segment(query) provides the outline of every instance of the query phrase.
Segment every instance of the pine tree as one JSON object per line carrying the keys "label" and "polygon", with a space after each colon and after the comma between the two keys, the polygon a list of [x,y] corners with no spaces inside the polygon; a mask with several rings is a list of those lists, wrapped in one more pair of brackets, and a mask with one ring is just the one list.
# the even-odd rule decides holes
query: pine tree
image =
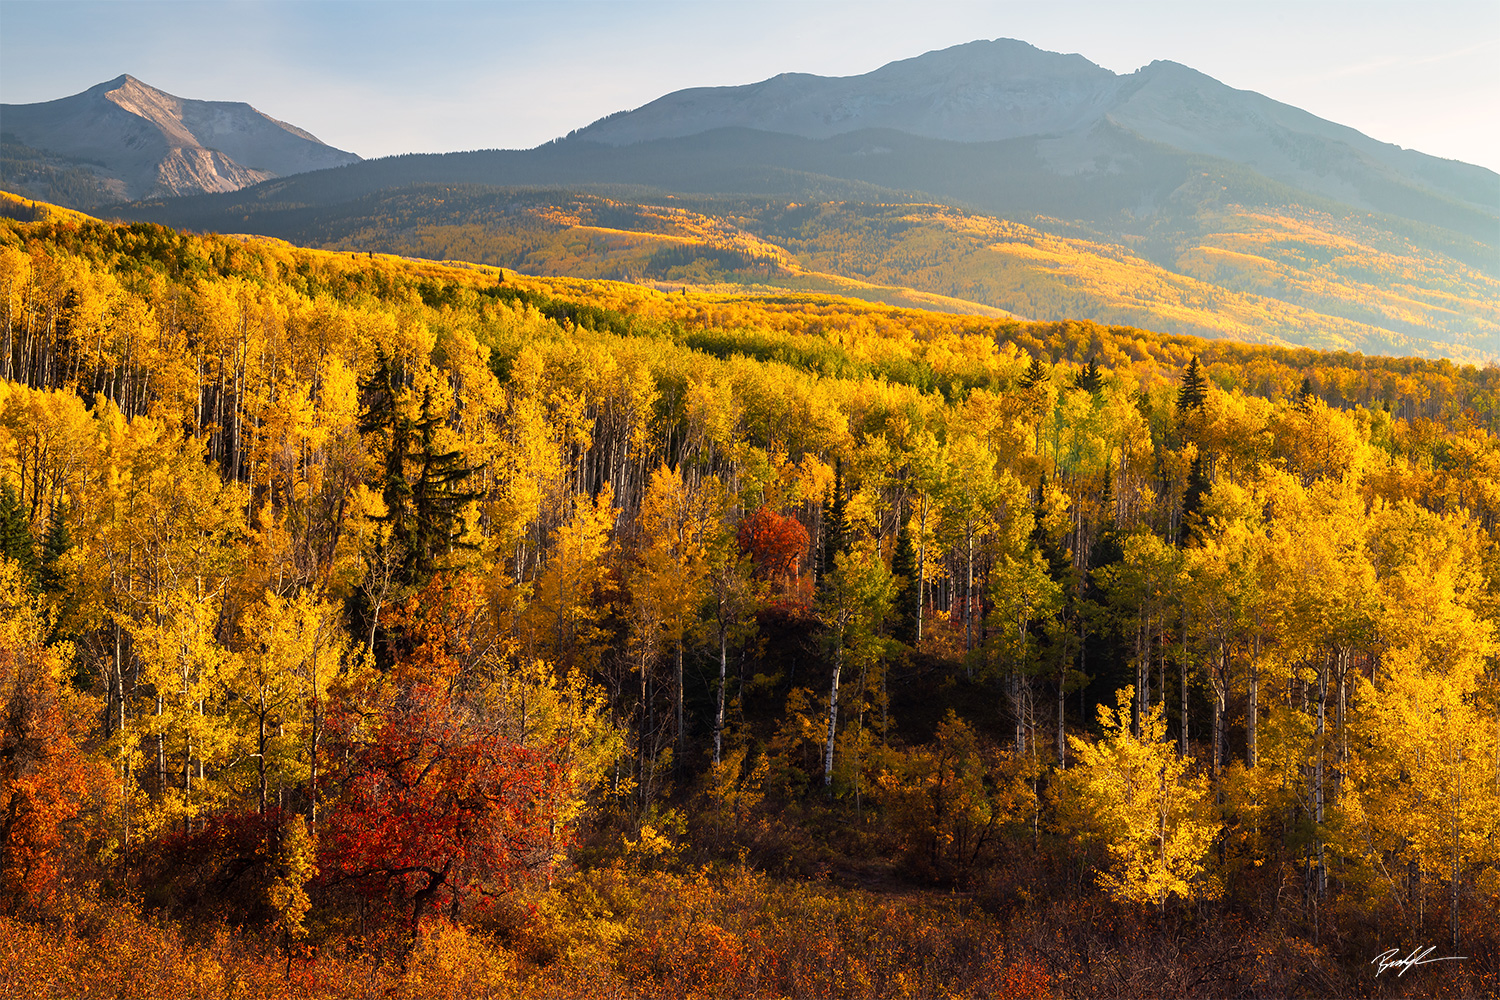
{"label": "pine tree", "polygon": [[1028,367],[1018,380],[1018,386],[1024,390],[1030,389],[1039,384],[1050,380],[1051,373],[1039,358],[1033,357]]}
{"label": "pine tree", "polygon": [[435,432],[443,419],[432,413],[431,393],[424,393],[420,420],[416,424],[418,443],[412,458],[421,469],[411,487],[412,522],[405,532],[407,546],[406,565],[410,581],[415,584],[425,581],[436,570],[438,561],[458,549],[473,550],[478,546],[464,540],[463,508],[480,497],[482,493],[460,489],[460,485],[478,471],[478,467],[465,466],[460,451],[437,451]]}
{"label": "pine tree", "polygon": [[1114,472],[1112,462],[1108,462],[1106,466],[1100,500],[1101,518],[1100,533],[1113,530],[1117,525],[1117,503],[1114,488]]}
{"label": "pine tree", "polygon": [[1183,499],[1178,538],[1179,543],[1185,543],[1196,531],[1200,523],[1203,500],[1210,489],[1210,485],[1205,475],[1201,455],[1195,455],[1191,465]]}
{"label": "pine tree", "polygon": [[1309,407],[1311,402],[1317,397],[1310,376],[1305,375],[1300,385],[1295,404],[1298,409],[1305,412]]}
{"label": "pine tree", "polygon": [[1075,375],[1073,388],[1088,392],[1092,394],[1098,392],[1103,386],[1104,378],[1096,360],[1090,359],[1086,366]]}
{"label": "pine tree", "polygon": [[[460,451],[438,451],[435,434],[443,419],[432,412],[431,391],[424,393],[419,419],[413,420],[402,404],[404,376],[399,367],[380,349],[374,374],[361,385],[364,408],[360,423],[361,433],[388,433],[381,493],[387,511],[377,519],[390,526],[389,555],[397,564],[392,580],[400,587],[419,587],[433,574],[439,560],[457,548],[473,549],[474,545],[463,541],[462,508],[480,495],[460,489],[460,484],[479,470],[463,464]],[[408,467],[415,467],[415,480],[408,478]]]}
{"label": "pine tree", "polygon": [[1181,379],[1177,403],[1178,413],[1184,414],[1192,410],[1202,411],[1206,402],[1208,383],[1201,369],[1199,358],[1195,355],[1185,370]]}
{"label": "pine tree", "polygon": [[831,497],[825,497],[822,525],[823,531],[819,575],[819,582],[832,571],[837,554],[849,552],[847,513],[847,499],[845,495],[841,462],[836,464],[835,479]]}
{"label": "pine tree", "polygon": [[73,542],[66,524],[64,508],[60,504],[54,507],[43,545],[41,563],[38,575],[38,580],[44,593],[56,595],[62,592],[66,587],[66,581],[63,577],[59,564],[62,557],[73,548]]}
{"label": "pine tree", "polygon": [[34,589],[37,581],[38,571],[34,543],[26,513],[21,507],[11,484],[7,481],[0,485],[0,556],[16,563],[21,569],[26,579]]}
{"label": "pine tree", "polygon": [[904,522],[898,532],[891,568],[892,574],[900,580],[893,606],[893,620],[892,633],[896,639],[909,646],[915,646],[917,641],[916,627],[921,593],[921,581],[917,579],[917,563],[916,550],[909,531]]}
{"label": "pine tree", "polygon": [[404,473],[414,424],[401,407],[404,375],[399,365],[386,355],[382,347],[377,347],[377,366],[371,376],[359,385],[363,409],[359,425],[361,434],[384,433],[390,435],[385,447],[382,494],[387,513],[377,519],[392,526],[389,546],[401,548],[403,560],[411,539],[405,536],[411,521],[412,492]]}

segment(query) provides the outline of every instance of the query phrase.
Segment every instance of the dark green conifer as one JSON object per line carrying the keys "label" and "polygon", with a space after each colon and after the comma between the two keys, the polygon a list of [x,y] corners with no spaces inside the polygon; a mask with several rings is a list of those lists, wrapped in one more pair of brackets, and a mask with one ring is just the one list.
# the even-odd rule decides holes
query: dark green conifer
{"label": "dark green conifer", "polygon": [[59,503],[52,511],[47,533],[43,541],[41,561],[38,579],[43,592],[55,596],[61,594],[67,586],[59,564],[62,557],[74,547],[65,519],[66,511]]}
{"label": "dark green conifer", "polygon": [[457,550],[476,548],[463,540],[462,508],[480,495],[461,489],[462,482],[479,470],[463,465],[460,451],[438,452],[435,434],[443,420],[432,412],[431,392],[424,395],[419,418],[413,419],[402,402],[404,375],[399,366],[378,349],[376,370],[360,385],[363,410],[359,427],[363,433],[385,436],[382,495],[387,511],[376,519],[390,526],[389,536],[370,561],[371,574],[351,598],[348,614],[377,656],[377,662],[385,663],[387,640],[379,623],[380,608],[398,595],[421,588],[437,570],[442,559]]}
{"label": "dark green conifer", "polygon": [[1074,388],[1094,394],[1103,387],[1104,376],[1095,359],[1090,359],[1087,365],[1076,374],[1074,380]]}
{"label": "dark green conifer", "polygon": [[1211,487],[1204,473],[1201,456],[1195,456],[1191,465],[1183,500],[1181,517],[1179,525],[1179,542],[1184,543],[1192,537],[1197,530],[1201,520],[1201,510],[1204,497]]}
{"label": "dark green conifer", "polygon": [[29,519],[19,503],[15,492],[8,480],[0,485],[0,555],[18,564],[33,587],[36,583],[38,570],[34,542],[30,529]]}
{"label": "dark green conifer", "polygon": [[1192,410],[1201,411],[1206,403],[1208,382],[1201,369],[1199,358],[1195,355],[1185,370],[1181,379],[1177,403],[1178,413],[1184,414]]}
{"label": "dark green conifer", "polygon": [[1305,375],[1301,383],[1297,396],[1295,405],[1301,410],[1306,411],[1309,407],[1316,394],[1310,376]]}
{"label": "dark green conifer", "polygon": [[837,553],[849,551],[847,516],[847,499],[845,495],[841,461],[836,463],[834,484],[831,497],[825,496],[823,504],[822,531],[822,544],[820,552],[819,580],[832,571]]}
{"label": "dark green conifer", "polygon": [[917,637],[916,633],[921,595],[920,582],[917,578],[917,565],[916,550],[909,531],[904,522],[898,532],[890,570],[899,581],[899,588],[893,605],[893,635],[899,641],[909,646],[915,646]]}
{"label": "dark green conifer", "polygon": [[464,465],[460,451],[440,452],[436,450],[435,431],[442,419],[432,413],[431,396],[429,392],[424,394],[420,419],[416,426],[418,443],[412,458],[420,467],[415,482],[411,485],[412,523],[405,532],[410,577],[414,583],[431,575],[438,560],[458,549],[474,550],[477,546],[464,540],[463,507],[481,497],[481,493],[462,489],[460,485],[479,469]]}
{"label": "dark green conifer", "polygon": [[1033,357],[1028,367],[1018,380],[1018,385],[1023,389],[1030,389],[1037,385],[1050,380],[1051,372],[1037,357]]}

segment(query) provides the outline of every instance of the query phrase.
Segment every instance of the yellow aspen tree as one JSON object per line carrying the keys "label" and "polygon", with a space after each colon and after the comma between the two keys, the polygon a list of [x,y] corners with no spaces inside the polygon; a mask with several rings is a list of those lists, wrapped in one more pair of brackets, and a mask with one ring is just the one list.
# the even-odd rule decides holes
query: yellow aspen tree
{"label": "yellow aspen tree", "polygon": [[1069,740],[1077,765],[1067,773],[1067,781],[1088,824],[1088,832],[1106,844],[1110,866],[1098,875],[1100,887],[1122,902],[1155,904],[1161,910],[1173,896],[1185,901],[1216,895],[1217,885],[1207,865],[1208,852],[1220,829],[1211,816],[1208,784],[1205,777],[1192,774],[1196,761],[1179,757],[1167,735],[1160,704],[1151,706],[1142,716],[1140,737],[1132,733],[1133,692],[1127,687],[1117,692],[1117,707],[1099,706],[1098,717],[1104,735],[1097,743],[1073,736]]}
{"label": "yellow aspen tree", "polygon": [[536,596],[527,613],[530,636],[525,648],[530,655],[545,654],[538,657],[567,669],[594,658],[600,638],[599,624],[609,608],[602,596],[607,565],[615,550],[613,531],[618,515],[612,487],[608,482],[596,497],[576,496],[572,518],[554,533],[549,561],[536,586]]}
{"label": "yellow aspen tree", "polygon": [[282,789],[307,779],[310,788],[320,706],[347,650],[348,638],[341,626],[339,608],[306,590],[287,599],[269,590],[246,610],[240,621],[240,652],[226,664],[221,679],[226,709],[234,720],[243,748],[241,758],[253,761],[258,809],[264,815]]}
{"label": "yellow aspen tree", "polygon": [[644,540],[630,583],[633,600],[643,608],[643,616],[660,623],[663,640],[670,644],[674,654],[673,702],[676,727],[674,741],[679,762],[683,753],[684,721],[683,663],[689,625],[696,617],[707,569],[707,542],[716,522],[706,490],[689,491],[679,470],[661,466],[653,473],[642,503],[639,520]]}
{"label": "yellow aspen tree", "polygon": [[819,616],[826,629],[825,642],[833,662],[823,763],[824,784],[832,793],[842,677],[846,666],[863,670],[884,656],[890,641],[880,636],[880,628],[894,596],[894,581],[872,543],[864,542],[847,552],[839,552],[820,595]]}

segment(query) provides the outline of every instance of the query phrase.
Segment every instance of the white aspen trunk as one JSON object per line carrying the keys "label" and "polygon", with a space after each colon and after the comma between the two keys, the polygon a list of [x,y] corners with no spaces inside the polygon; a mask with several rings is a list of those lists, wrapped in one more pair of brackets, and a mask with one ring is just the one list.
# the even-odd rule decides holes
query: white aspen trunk
{"label": "white aspen trunk", "polygon": [[843,628],[839,627],[838,642],[835,653],[835,662],[831,685],[828,727],[828,732],[824,757],[824,785],[831,790],[835,745],[836,728],[839,699],[839,689],[843,655]]}
{"label": "white aspen trunk", "polygon": [[[1328,660],[1325,655],[1320,662],[1317,681],[1318,688],[1317,718],[1314,748],[1316,758],[1314,766],[1313,809],[1315,825],[1320,828],[1324,820],[1325,792],[1325,762],[1324,741],[1326,733],[1326,709],[1328,682]],[[1325,886],[1324,861],[1324,846],[1320,836],[1316,832],[1314,845],[1315,853],[1314,891],[1317,898],[1322,898]]]}
{"label": "white aspen trunk", "polygon": [[1057,702],[1057,738],[1058,764],[1059,768],[1066,768],[1065,713],[1065,694],[1067,667],[1066,642],[1066,633],[1064,633],[1063,652],[1060,663]]}
{"label": "white aspen trunk", "polygon": [[923,631],[925,607],[925,528],[928,511],[928,503],[925,496],[922,501],[921,512],[919,522],[919,534],[917,575],[918,603],[916,629],[916,644],[919,649],[923,635]]}
{"label": "white aspen trunk", "polygon": [[311,660],[312,686],[311,711],[312,724],[310,736],[309,759],[309,800],[308,817],[309,833],[315,832],[317,820],[317,781],[318,777],[319,715],[319,704],[317,658],[317,648],[315,643],[312,653]]}
{"label": "white aspen trunk", "polygon": [[257,746],[259,797],[259,809],[260,815],[264,816],[267,810],[267,780],[266,759],[267,739],[265,691],[262,687],[259,700],[258,723],[258,742]]}
{"label": "white aspen trunk", "polygon": [[1186,758],[1188,751],[1189,732],[1188,719],[1188,666],[1184,637],[1183,650],[1183,657],[1180,667],[1180,720],[1181,726],[1179,738],[1179,758]]}
{"label": "white aspen trunk", "polygon": [[648,753],[647,742],[649,738],[649,716],[648,653],[646,645],[643,640],[640,668],[640,729],[638,741],[638,760],[640,798],[643,815],[650,798],[648,768]]}
{"label": "white aspen trunk", "polygon": [[[974,538],[973,522],[970,520],[967,531],[967,545],[964,617],[965,623],[966,654],[973,651],[973,629],[972,625],[973,605],[973,560]],[[966,662],[966,670],[968,677],[972,680],[972,662]]]}
{"label": "white aspen trunk", "polygon": [[1213,678],[1214,700],[1213,723],[1213,775],[1216,783],[1221,772],[1228,671],[1228,655],[1226,645],[1221,641],[1219,645],[1218,656]]}
{"label": "white aspen trunk", "polygon": [[1453,830],[1453,850],[1450,886],[1450,925],[1453,949],[1458,949],[1460,865],[1460,824],[1462,800],[1462,769],[1463,757],[1462,750],[1457,750],[1454,765]]}
{"label": "white aspen trunk", "polygon": [[1253,652],[1249,672],[1247,754],[1247,763],[1252,768],[1257,766],[1257,747],[1259,679],[1260,635],[1257,629],[1254,638]]}
{"label": "white aspen trunk", "polygon": [[727,631],[722,621],[719,630],[719,680],[714,733],[714,747],[713,762],[716,766],[721,763],[722,737],[724,722],[726,699],[727,669]]}

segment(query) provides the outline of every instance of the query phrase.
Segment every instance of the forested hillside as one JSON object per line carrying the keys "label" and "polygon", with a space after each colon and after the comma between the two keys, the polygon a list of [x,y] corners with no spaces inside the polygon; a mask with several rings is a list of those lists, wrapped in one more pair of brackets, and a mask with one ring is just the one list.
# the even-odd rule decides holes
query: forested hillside
{"label": "forested hillside", "polygon": [[[1495,995],[1500,970],[1500,667],[1496,644],[1500,461],[1497,369],[1159,335],[1130,327],[919,312],[812,294],[721,295],[293,247],[273,240],[185,234],[8,202],[0,227],[0,655],[0,878],[6,990],[23,994],[158,996],[744,996]],[[1377,954],[1430,945],[1462,959],[1380,974]]]}
{"label": "forested hillside", "polygon": [[712,290],[773,287],[851,295],[897,305],[1009,314],[1056,322],[1077,317],[1206,337],[1382,354],[1444,357],[1481,364],[1500,354],[1500,283],[1494,246],[1312,200],[1289,205],[1241,191],[1242,202],[1227,194],[1228,177],[1207,173],[1174,192],[1171,206],[1130,233],[1055,217],[994,216],[887,192],[806,199],[687,196],[625,188],[594,192],[453,185],[404,186],[320,204],[287,203],[286,197],[306,197],[324,175],[310,175],[280,189],[132,207],[126,216],[231,232],[259,232],[309,246],[480,262],[542,274],[700,285]]}

